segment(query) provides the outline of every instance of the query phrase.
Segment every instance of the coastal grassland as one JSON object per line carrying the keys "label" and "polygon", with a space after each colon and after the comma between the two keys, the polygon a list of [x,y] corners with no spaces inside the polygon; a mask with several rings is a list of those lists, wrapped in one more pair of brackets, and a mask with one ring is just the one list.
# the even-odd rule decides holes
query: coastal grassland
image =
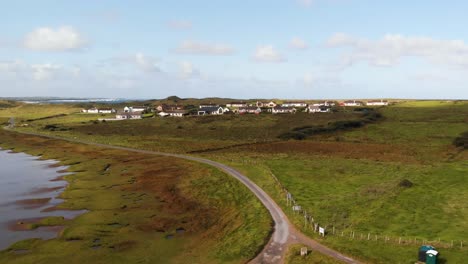
{"label": "coastal grassland", "polygon": [[271,228],[271,220],[266,210],[256,198],[242,185],[234,179],[213,168],[187,161],[145,154],[108,149],[20,134],[0,130],[0,147],[40,156],[44,159],[58,159],[61,165],[69,166],[69,171],[74,173],[64,177],[70,183],[60,197],[66,200],[57,208],[75,210],[87,209],[88,212],[68,221],[55,221],[61,219],[44,219],[37,224],[48,225],[54,221],[65,226],[58,238],[45,241],[34,239],[18,242],[0,253],[0,263],[187,263],[187,259],[191,263],[243,263],[254,257],[268,239]]}
{"label": "coastal grassland", "polygon": [[[262,114],[258,115],[195,116],[183,118],[152,118],[140,120],[132,120],[99,122],[95,120],[86,120],[86,118],[97,118],[81,114],[75,114],[31,122],[27,123],[28,127],[18,128],[23,131],[34,132],[109,144],[152,150],[183,153],[228,147],[233,145],[252,144],[260,142],[278,141],[280,135],[290,131],[299,126],[324,126],[331,122],[349,120],[358,120],[363,114],[352,112],[339,112],[332,114],[312,114],[302,113],[283,115]],[[58,129],[48,129],[51,125],[56,126]]]}
{"label": "coastal grassland", "polygon": [[[468,198],[468,154],[452,144],[453,140],[468,128],[466,121],[468,112],[467,103],[449,103],[428,107],[427,102],[423,102],[424,107],[402,107],[396,106],[380,109],[386,119],[376,124],[370,124],[364,128],[315,137],[304,141],[271,142],[204,153],[206,157],[225,162],[246,174],[278,201],[293,222],[307,234],[318,239],[336,249],[372,263],[412,263],[418,246],[425,240],[437,246],[439,239],[443,242],[440,249],[443,260],[449,263],[462,263],[468,252],[466,247],[460,250],[460,241],[466,242],[468,226],[468,210],[466,202]],[[286,205],[285,196],[272,174],[294,195],[295,200],[323,226],[331,232],[333,225],[338,233],[344,232],[344,236],[329,236],[324,239],[319,238],[308,228],[304,228],[304,217],[300,214],[293,214],[291,208]],[[377,242],[349,238],[353,231],[359,237],[370,233],[381,238]],[[389,130],[393,137],[386,141],[384,136],[380,135],[382,127],[395,127]],[[399,237],[414,242],[399,245]],[[386,243],[381,239],[386,236],[392,240]],[[453,239],[455,244],[452,249],[449,245]],[[404,119],[404,128],[398,127]],[[431,128],[440,123],[441,127]],[[380,136],[382,140],[373,140]]]}
{"label": "coastal grassland", "polygon": [[62,114],[69,114],[79,112],[81,109],[72,105],[58,104],[44,104],[46,105],[38,104],[19,104],[19,106],[2,109],[0,109],[0,117],[7,117],[5,118],[15,117],[19,121],[24,121]]}
{"label": "coastal grassland", "polygon": [[[393,237],[393,242],[353,240],[348,237],[329,236],[324,239],[318,238],[308,229],[302,229],[305,233],[336,249],[371,263],[414,263],[417,249],[423,238],[432,241],[466,241],[468,216],[466,202],[468,195],[467,152],[453,145],[454,140],[468,130],[468,102],[413,101],[377,109],[383,115],[383,119],[360,128],[315,135],[301,141],[278,139],[279,135],[301,127],[323,125],[342,120],[355,120],[360,116],[352,111],[331,114],[261,115],[152,119],[118,122],[68,122],[63,121],[74,116],[60,117],[63,123],[54,122],[54,118],[30,122],[30,126],[21,130],[103,143],[170,152],[189,152],[223,162],[240,170],[253,180],[276,200],[299,228],[303,228],[303,217],[292,213],[286,205],[281,188],[275,181],[271,173],[292,193],[297,201],[321,223],[329,227],[334,226],[349,235],[353,231],[357,234],[370,233]],[[444,248],[440,249],[443,259],[449,263],[463,263],[467,248]],[[418,243],[399,245],[395,237],[418,238]],[[46,125],[55,123],[65,131],[44,129]]]}
{"label": "coastal grassland", "polygon": [[296,245],[291,245],[286,256],[286,263],[291,264],[338,264],[343,262],[341,262],[336,260],[332,258],[315,251],[310,251],[310,248],[307,256],[300,256],[300,250],[303,245],[295,244]]}

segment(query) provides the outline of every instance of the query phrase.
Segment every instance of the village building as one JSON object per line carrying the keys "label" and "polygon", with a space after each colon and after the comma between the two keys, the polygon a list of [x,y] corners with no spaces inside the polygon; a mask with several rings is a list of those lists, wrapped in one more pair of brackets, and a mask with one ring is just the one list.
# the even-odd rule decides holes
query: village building
{"label": "village building", "polygon": [[257,101],[256,106],[259,107],[265,107],[272,108],[277,106],[277,104],[276,103],[272,101],[268,102],[263,102]]}
{"label": "village building", "polygon": [[388,105],[388,101],[384,100],[379,100],[375,101],[369,101],[365,104],[368,106],[386,106]]}
{"label": "village building", "polygon": [[283,107],[294,107],[303,108],[307,107],[307,103],[303,102],[286,102],[281,105]]}
{"label": "village building", "polygon": [[226,107],[231,108],[236,108],[247,107],[247,103],[241,102],[233,102],[226,104]]}
{"label": "village building", "polygon": [[312,113],[323,113],[330,112],[330,108],[326,106],[321,106],[309,105],[307,109],[306,110],[307,112]]}
{"label": "village building", "polygon": [[129,107],[127,106],[124,107],[124,112],[142,112],[147,110],[148,108],[149,107],[143,106],[131,106]]}
{"label": "village building", "polygon": [[345,106],[362,106],[363,104],[362,102],[354,100],[347,100],[349,101],[345,101],[340,104],[340,105]]}
{"label": "village building", "polygon": [[112,108],[99,108],[98,111],[100,113],[107,114],[111,114],[116,112],[116,110]]}
{"label": "village building", "polygon": [[118,112],[116,115],[116,119],[122,120],[127,119],[142,119],[142,112]]}
{"label": "village building", "polygon": [[199,108],[212,107],[219,107],[219,105],[215,104],[201,104],[200,103]]}
{"label": "village building", "polygon": [[254,107],[242,107],[238,109],[238,113],[241,114],[249,114],[247,113],[254,114],[260,114],[262,111],[260,107],[256,107],[252,106]]}
{"label": "village building", "polygon": [[115,113],[116,111],[115,109],[111,108],[92,108],[88,109],[82,109],[82,111],[80,112],[92,114],[97,114],[101,113],[104,114],[108,114]]}
{"label": "village building", "polygon": [[223,115],[224,113],[224,108],[219,106],[212,106],[208,107],[200,107],[197,114],[200,115]]}
{"label": "village building", "polygon": [[292,107],[277,107],[279,106],[272,108],[272,114],[291,113],[296,113],[296,108]]}
{"label": "village building", "polygon": [[158,112],[167,111],[180,110],[184,110],[184,106],[182,105],[170,105],[162,104],[157,106],[156,109]]}
{"label": "village building", "polygon": [[328,107],[335,106],[335,103],[331,101],[320,101],[322,102],[318,102],[311,104],[314,106],[326,106]]}
{"label": "village building", "polygon": [[162,117],[168,116],[173,117],[183,117],[189,114],[188,113],[188,112],[184,110],[169,110],[167,111],[163,111],[158,114],[159,115]]}

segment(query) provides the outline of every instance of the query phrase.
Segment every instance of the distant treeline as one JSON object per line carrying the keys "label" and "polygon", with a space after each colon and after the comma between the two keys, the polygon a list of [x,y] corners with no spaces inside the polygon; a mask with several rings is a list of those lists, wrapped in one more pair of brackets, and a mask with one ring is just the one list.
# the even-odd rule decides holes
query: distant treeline
{"label": "distant treeline", "polygon": [[466,150],[467,148],[468,150],[468,131],[467,131],[463,133],[453,141],[453,144],[457,147],[459,147]]}
{"label": "distant treeline", "polygon": [[346,120],[331,122],[324,126],[307,126],[299,127],[295,128],[288,132],[282,134],[277,137],[284,140],[292,139],[299,140],[303,140],[310,136],[327,133],[331,133],[339,131],[362,127],[369,123],[375,122],[382,118],[382,115],[372,108],[356,108],[355,111],[362,112],[362,116],[360,119],[352,120]]}

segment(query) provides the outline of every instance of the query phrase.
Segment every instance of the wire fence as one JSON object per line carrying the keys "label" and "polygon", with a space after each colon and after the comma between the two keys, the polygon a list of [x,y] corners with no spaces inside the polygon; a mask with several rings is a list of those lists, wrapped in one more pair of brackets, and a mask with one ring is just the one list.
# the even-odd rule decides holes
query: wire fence
{"label": "wire fence", "polygon": [[341,230],[330,224],[324,224],[319,222],[319,220],[313,217],[312,211],[307,210],[297,203],[293,196],[270,170],[270,174],[282,191],[286,201],[286,205],[292,210],[293,214],[303,217],[304,221],[303,230],[311,230],[315,233],[317,233],[321,236],[332,236],[349,240],[366,241],[378,243],[384,243],[402,245],[419,245],[430,244],[439,248],[457,248],[462,249],[466,248],[466,241],[458,239],[448,241],[439,239],[426,239],[419,237],[398,236],[381,234],[374,232],[367,232],[356,230],[345,229]]}

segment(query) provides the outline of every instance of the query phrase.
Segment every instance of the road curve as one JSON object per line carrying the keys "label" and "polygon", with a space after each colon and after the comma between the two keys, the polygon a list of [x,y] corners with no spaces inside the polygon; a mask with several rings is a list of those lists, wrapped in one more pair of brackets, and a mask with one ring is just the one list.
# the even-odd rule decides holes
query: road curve
{"label": "road curve", "polygon": [[284,257],[289,244],[292,243],[299,243],[304,244],[314,250],[346,263],[361,263],[325,246],[306,236],[299,231],[291,224],[281,208],[278,205],[266,192],[244,175],[233,168],[218,162],[203,158],[180,154],[176,154],[144,150],[131,148],[97,143],[59,137],[25,132],[15,131],[15,132],[24,134],[77,143],[133,152],[146,154],[179,158],[209,165],[217,168],[240,181],[243,184],[259,199],[269,212],[274,222],[274,228],[271,239],[258,256],[249,263],[279,264],[284,263]]}

